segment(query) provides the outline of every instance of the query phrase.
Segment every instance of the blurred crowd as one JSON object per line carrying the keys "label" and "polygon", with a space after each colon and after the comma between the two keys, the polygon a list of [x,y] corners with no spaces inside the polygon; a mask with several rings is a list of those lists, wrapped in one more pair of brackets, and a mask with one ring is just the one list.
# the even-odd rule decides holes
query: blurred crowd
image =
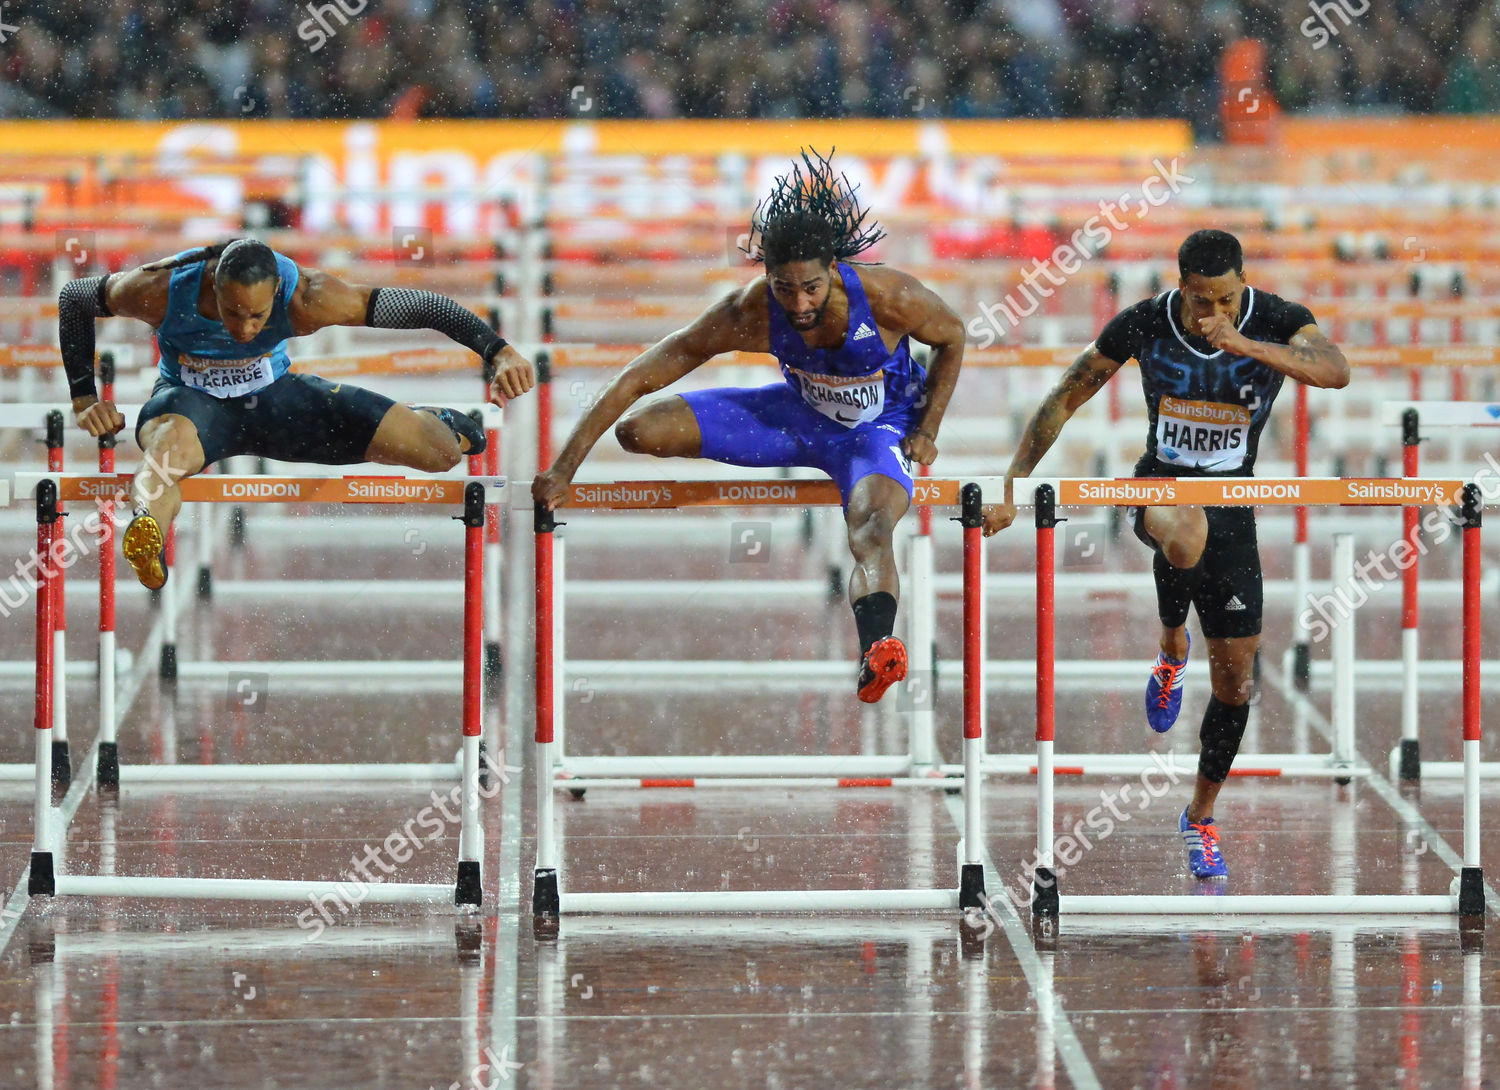
{"label": "blurred crowd", "polygon": [[173,118],[584,117],[1187,117],[1204,136],[1217,128],[1218,57],[1228,43],[1247,36],[1267,43],[1272,87],[1284,109],[1307,113],[1500,111],[1496,32],[1500,0],[489,0],[24,0],[6,5],[0,21],[14,27],[0,46],[0,116]]}

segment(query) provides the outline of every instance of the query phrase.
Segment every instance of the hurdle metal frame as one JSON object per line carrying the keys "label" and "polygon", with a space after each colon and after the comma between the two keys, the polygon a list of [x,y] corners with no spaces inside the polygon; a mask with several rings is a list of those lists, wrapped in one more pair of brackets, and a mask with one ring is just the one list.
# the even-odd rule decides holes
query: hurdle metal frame
{"label": "hurdle metal frame", "polygon": [[[558,785],[553,770],[559,674],[556,652],[555,589],[560,576],[554,565],[555,514],[539,504],[534,506],[536,654],[535,685],[535,733],[537,772],[537,848],[532,901],[533,917],[545,920],[572,913],[654,913],[957,910],[981,907],[984,888],[982,802],[983,786],[982,590],[980,577],[983,570],[982,495],[979,485],[970,483],[961,489],[965,589],[963,613],[964,679],[963,704],[963,778],[943,783],[962,789],[964,820],[958,851],[958,885],[949,889],[921,889],[571,893],[564,890],[561,879],[554,801]],[[672,482],[669,506],[797,504],[825,505],[840,502],[833,482],[800,482],[773,498],[739,499],[720,482]],[[608,490],[611,485],[575,486],[573,500],[576,507],[611,505],[589,496],[592,490]],[[765,482],[741,482],[763,492]],[[800,779],[802,785],[815,785],[817,780]]]}
{"label": "hurdle metal frame", "polygon": [[[1038,822],[1032,908],[1034,916],[1087,914],[1146,915],[1365,913],[1447,913],[1472,918],[1485,915],[1485,897],[1480,858],[1478,755],[1480,743],[1480,595],[1469,593],[1463,598],[1463,725],[1465,772],[1463,864],[1447,895],[1231,895],[1212,897],[1185,895],[1060,895],[1054,852],[1054,685],[1052,669],[1055,582],[1052,564],[1057,507],[1192,505],[1217,506],[1314,505],[1404,506],[1415,503],[1461,502],[1464,515],[1464,575],[1471,588],[1479,586],[1481,503],[1478,486],[1455,480],[1393,479],[1311,479],[1280,481],[1250,478],[1156,478],[1141,480],[1030,478],[1023,486],[1031,491],[1035,513],[1037,561],[1037,712]],[[1333,720],[1335,739],[1346,739],[1351,756],[1354,724],[1354,615],[1333,628],[1335,669]],[[1354,579],[1352,535],[1336,535],[1334,581]]]}
{"label": "hurdle metal frame", "polygon": [[[1403,539],[1408,545],[1410,561],[1402,570],[1403,603],[1402,616],[1402,716],[1400,741],[1390,754],[1390,776],[1411,783],[1424,779],[1460,779],[1466,775],[1466,761],[1422,761],[1420,748],[1419,673],[1421,668],[1419,626],[1419,565],[1424,551],[1420,546],[1417,508],[1408,506],[1403,509]],[[1404,476],[1416,477],[1420,471],[1420,446],[1423,428],[1450,429],[1500,426],[1500,405],[1466,401],[1387,401],[1382,404],[1380,424],[1400,427]],[[1500,778],[1500,761],[1480,761],[1480,778]]]}
{"label": "hurdle metal frame", "polygon": [[[487,501],[502,502],[506,483],[500,479],[474,481],[388,477],[284,478],[209,476],[182,481],[184,499],[195,502],[417,503],[461,506],[465,534],[461,767],[462,815],[455,885],[375,883],[366,899],[376,903],[428,903],[452,897],[458,906],[481,903],[482,830],[479,822],[480,742],[483,726],[483,588],[484,534]],[[338,882],[67,875],[57,865],[61,850],[52,802],[51,761],[55,702],[63,698],[57,683],[54,633],[56,600],[52,565],[40,565],[36,598],[35,772],[34,837],[29,884],[30,895],[122,896],[264,900],[290,900],[335,893]],[[208,774],[203,766],[132,766],[130,774],[143,781],[265,782],[270,779],[439,779],[453,774],[453,764],[419,765],[221,765]],[[52,557],[60,515],[59,500],[115,499],[129,488],[129,476],[68,476],[39,473],[16,474],[18,497],[35,497],[38,557]]]}

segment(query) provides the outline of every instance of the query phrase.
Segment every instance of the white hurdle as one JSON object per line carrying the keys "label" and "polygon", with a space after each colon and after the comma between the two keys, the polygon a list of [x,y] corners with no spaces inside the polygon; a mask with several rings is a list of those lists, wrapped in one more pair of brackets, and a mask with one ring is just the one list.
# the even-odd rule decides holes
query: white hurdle
{"label": "white hurdle", "polygon": [[[1407,544],[1407,564],[1402,568],[1403,592],[1402,730],[1399,745],[1390,752],[1390,776],[1410,783],[1423,779],[1460,779],[1466,775],[1466,761],[1423,761],[1420,754],[1419,675],[1424,666],[1419,657],[1419,559],[1424,551],[1420,546],[1416,508],[1404,508],[1403,538]],[[1381,424],[1400,427],[1404,476],[1414,477],[1419,473],[1421,430],[1500,427],[1500,404],[1462,401],[1386,401],[1381,406]],[[1482,778],[1500,778],[1500,761],[1480,762],[1478,772]]]}
{"label": "white hurdle", "polygon": [[[1037,767],[1050,771],[1055,693],[1052,674],[1054,589],[1052,565],[1057,506],[1152,505],[1250,506],[1259,505],[1331,505],[1398,506],[1421,503],[1461,503],[1464,511],[1464,579],[1477,590],[1464,596],[1464,659],[1465,832],[1463,865],[1448,894],[1358,895],[1353,893],[1203,896],[1185,895],[1060,895],[1051,834],[1055,823],[1050,775],[1038,775],[1037,863],[1033,880],[1033,915],[1041,916],[1085,914],[1216,915],[1228,914],[1455,913],[1463,917],[1483,917],[1485,898],[1479,852],[1480,626],[1479,572],[1481,503],[1478,486],[1454,480],[1391,479],[1387,480],[1213,478],[1117,480],[1032,479],[1026,483],[1033,493],[1036,517],[1038,578],[1037,621]],[[1334,631],[1339,644],[1335,652],[1334,765],[1348,768],[1353,761],[1353,626],[1351,618]],[[1352,538],[1342,534],[1336,545],[1335,575],[1353,575]]]}
{"label": "white hurdle", "polygon": [[[537,759],[537,848],[532,907],[534,917],[545,921],[567,913],[659,914],[664,913],[884,911],[899,910],[956,910],[981,907],[984,892],[981,763],[983,754],[980,620],[982,596],[978,578],[983,566],[981,495],[979,485],[962,486],[962,522],[964,539],[964,775],[961,781],[965,815],[958,855],[958,882],[953,888],[735,891],[651,891],[616,893],[573,893],[562,884],[554,801],[559,784],[554,775],[559,674],[555,617],[558,575],[555,565],[555,515],[538,504],[534,509],[536,621],[535,736]],[[833,482],[783,482],[771,495],[761,482],[704,482],[674,482],[651,505],[657,507],[721,505],[826,505],[839,502]],[[574,485],[572,499],[574,507],[613,506],[611,485]],[[860,786],[892,786],[891,778],[861,779]],[[958,482],[941,482],[950,501]],[[805,773],[808,759],[795,757]],[[835,756],[824,761],[843,762],[848,759]]]}
{"label": "white hurdle", "polygon": [[[565,702],[572,685],[585,678],[603,692],[665,683],[676,688],[699,681],[719,689],[742,684],[805,687],[852,681],[849,663],[826,661],[751,663],[728,661],[631,662],[629,672],[610,664],[568,660],[563,652],[567,594],[565,537],[559,533],[548,534],[552,578],[558,589],[550,608],[552,638],[557,657],[550,766],[556,787],[580,797],[590,787],[682,788],[708,785],[775,787],[818,784],[842,788],[893,787],[956,787],[962,767],[939,768],[934,736],[933,555],[929,516],[920,519],[924,529],[908,538],[905,602],[910,673],[900,699],[911,703],[906,754],[676,756],[669,755],[581,756],[566,752]],[[619,486],[576,485],[573,505],[587,509],[616,510],[763,503],[774,505],[837,503],[830,481],[786,480],[765,481],[638,482],[619,482]],[[958,498],[958,482],[919,479],[913,501],[923,515],[936,503],[953,506]],[[716,591],[734,596],[787,592],[787,586],[754,581],[719,586]],[[690,589],[695,595],[716,592],[713,580],[652,582],[654,596],[673,589]],[[800,595],[817,597],[827,588],[820,580],[801,580],[792,585]],[[621,583],[610,595],[636,593],[640,583]],[[735,494],[760,496],[763,500],[731,500]]]}
{"label": "white hurdle", "polygon": [[[480,741],[483,725],[483,585],[484,533],[487,503],[503,500],[504,480],[415,479],[384,477],[306,478],[242,478],[211,476],[187,479],[182,485],[185,500],[204,503],[283,502],[420,504],[461,506],[465,537],[461,765],[353,766],[311,767],[295,774],[300,778],[315,774],[318,781],[359,774],[358,778],[427,779],[461,773],[461,822],[456,880],[452,885],[382,883],[371,887],[368,900],[386,903],[427,903],[449,899],[461,907],[481,904]],[[34,896],[111,896],[264,900],[281,901],[336,894],[337,882],[63,874],[62,830],[51,800],[51,766],[54,702],[63,699],[55,664],[56,645],[52,637],[56,600],[50,585],[61,576],[44,563],[38,571],[36,646],[35,722],[36,734],[34,836],[28,892]],[[16,476],[18,496],[35,497],[38,556],[51,557],[59,526],[59,500],[112,502],[128,488],[129,476],[67,476],[24,472]],[[285,766],[157,767],[141,779],[208,782],[287,782],[275,777]]]}

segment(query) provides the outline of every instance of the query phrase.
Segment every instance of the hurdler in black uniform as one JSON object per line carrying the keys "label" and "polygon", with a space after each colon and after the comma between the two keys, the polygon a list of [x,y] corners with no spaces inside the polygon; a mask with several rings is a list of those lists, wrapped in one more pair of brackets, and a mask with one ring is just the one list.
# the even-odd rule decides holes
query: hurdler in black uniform
{"label": "hurdler in black uniform", "polygon": [[[1035,412],[1007,473],[1005,502],[986,508],[986,534],[997,532],[1015,519],[1010,482],[1031,472],[1056,439],[1064,423],[1129,359],[1137,359],[1150,420],[1145,453],[1135,469],[1138,476],[1249,476],[1253,471],[1259,438],[1277,393],[1288,376],[1313,386],[1337,388],[1348,384],[1348,365],[1341,352],[1320,332],[1309,309],[1245,284],[1240,242],[1225,232],[1204,229],[1189,236],[1178,251],[1179,287],[1126,309],[1110,321]],[[1131,509],[1136,534],[1152,549],[1162,635],[1146,693],[1147,720],[1156,731],[1170,730],[1182,705],[1179,678],[1190,648],[1185,620],[1195,605],[1208,646],[1212,693],[1201,727],[1202,746],[1194,795],[1178,822],[1195,877],[1221,879],[1228,876],[1211,812],[1245,730],[1262,611],[1261,571],[1252,508],[1153,507]]]}

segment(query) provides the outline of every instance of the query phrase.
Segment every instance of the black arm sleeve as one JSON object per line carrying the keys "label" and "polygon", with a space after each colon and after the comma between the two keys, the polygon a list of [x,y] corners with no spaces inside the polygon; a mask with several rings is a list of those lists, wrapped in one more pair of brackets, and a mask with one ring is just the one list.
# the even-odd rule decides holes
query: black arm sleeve
{"label": "black arm sleeve", "polygon": [[425,290],[402,288],[376,288],[371,291],[367,310],[366,325],[373,328],[404,329],[432,329],[479,354],[487,363],[508,343],[475,314],[448,297]]}
{"label": "black arm sleeve", "polygon": [[106,301],[108,275],[70,280],[61,290],[58,301],[60,350],[71,397],[97,396],[95,377],[95,318],[112,316]]}

